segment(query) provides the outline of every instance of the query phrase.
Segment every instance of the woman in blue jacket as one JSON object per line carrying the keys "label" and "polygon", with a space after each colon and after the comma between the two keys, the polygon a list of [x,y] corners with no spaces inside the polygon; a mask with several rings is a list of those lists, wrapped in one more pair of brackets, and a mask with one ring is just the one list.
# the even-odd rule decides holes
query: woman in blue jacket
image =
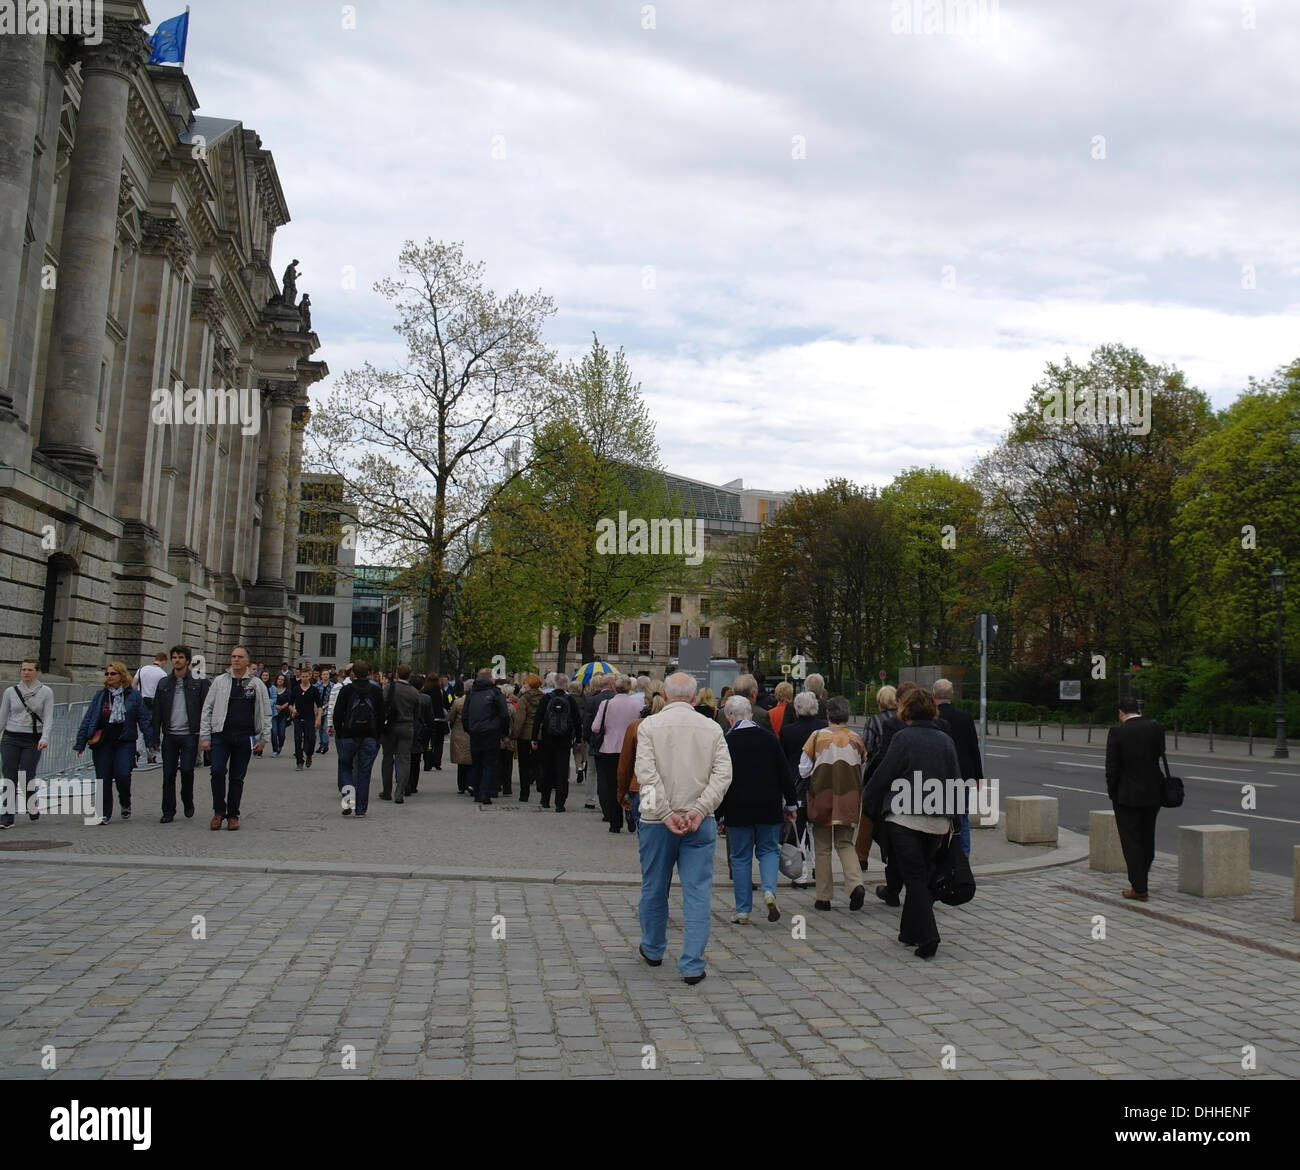
{"label": "woman in blue jacket", "polygon": [[80,756],[89,744],[97,778],[104,785],[104,803],[100,825],[108,825],[113,811],[113,784],[118,788],[123,821],[131,817],[131,776],[136,757],[136,736],[143,731],[146,743],[152,742],[152,730],[148,711],[139,692],[130,687],[131,675],[124,663],[112,662],[105,669],[105,685],[93,698],[83,718],[74,743],[75,755]]}

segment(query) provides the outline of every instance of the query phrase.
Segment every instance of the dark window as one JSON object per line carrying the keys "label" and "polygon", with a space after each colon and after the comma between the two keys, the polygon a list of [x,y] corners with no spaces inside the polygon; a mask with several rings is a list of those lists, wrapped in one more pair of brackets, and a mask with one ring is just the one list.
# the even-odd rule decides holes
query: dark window
{"label": "dark window", "polygon": [[335,657],[337,650],[337,635],[333,633],[322,634],[320,638],[320,655],[322,659]]}
{"label": "dark window", "polygon": [[651,651],[651,627],[649,623],[641,623],[639,626],[638,649],[638,654],[648,655]]}
{"label": "dark window", "polygon": [[669,629],[669,648],[668,650],[670,657],[677,656],[679,652],[679,648],[681,629],[681,625],[671,625]]}
{"label": "dark window", "polygon": [[330,603],[300,603],[299,611],[304,623],[310,626],[334,626],[334,606]]}
{"label": "dark window", "polygon": [[670,612],[676,614],[681,612],[682,608],[682,597],[674,595],[670,597]]}
{"label": "dark window", "polygon": [[619,623],[610,623],[608,627],[607,654],[611,656],[616,655],[620,653],[620,627]]}

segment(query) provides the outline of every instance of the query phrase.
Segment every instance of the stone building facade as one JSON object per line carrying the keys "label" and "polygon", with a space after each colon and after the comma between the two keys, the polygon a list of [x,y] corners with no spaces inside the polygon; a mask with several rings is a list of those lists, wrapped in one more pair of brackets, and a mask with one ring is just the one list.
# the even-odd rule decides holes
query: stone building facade
{"label": "stone building facade", "polygon": [[180,66],[151,66],[143,28],[150,20],[139,0],[106,0],[102,42],[49,33],[0,36],[0,591],[0,673],[11,676],[21,656],[38,652],[47,679],[97,682],[106,656],[135,664],[177,641],[187,642],[219,668],[235,643],[246,643],[255,661],[293,658],[298,645],[294,581],[298,481],[310,386],[328,373],[290,272],[282,290],[271,261],[275,232],[290,219],[273,158],[256,134],[235,120],[196,116],[197,98]]}

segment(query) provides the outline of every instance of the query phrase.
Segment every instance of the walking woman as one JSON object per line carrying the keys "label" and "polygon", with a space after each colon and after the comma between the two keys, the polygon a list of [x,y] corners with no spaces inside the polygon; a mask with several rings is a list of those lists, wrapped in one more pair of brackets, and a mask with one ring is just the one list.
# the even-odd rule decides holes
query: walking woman
{"label": "walking woman", "polygon": [[937,705],[931,692],[918,688],[899,695],[898,712],[905,725],[891,737],[890,746],[868,785],[864,804],[886,856],[886,884],[876,888],[876,895],[889,906],[899,906],[899,891],[906,890],[900,925],[899,942],[917,947],[914,953],[925,960],[934,956],[940,941],[929,884],[931,864],[945,837],[955,828],[952,815],[928,815],[913,811],[894,812],[891,794],[895,780],[908,781],[917,774],[926,779],[958,779],[961,772],[953,740],[936,725]]}
{"label": "walking woman", "polygon": [[131,674],[122,662],[112,662],[104,670],[104,688],[96,693],[83,718],[74,742],[74,752],[78,757],[90,746],[97,780],[103,784],[103,813],[99,824],[106,825],[111,821],[113,810],[113,786],[117,789],[123,821],[129,819],[132,811],[131,778],[135,760],[135,745],[138,734],[143,733],[147,743],[153,740],[150,718],[140,693],[130,686]]}
{"label": "walking woman", "polygon": [[465,697],[462,687],[458,684],[458,688],[461,692],[455,699],[450,708],[448,715],[450,735],[450,760],[457,768],[457,790],[461,795],[471,791],[469,785],[472,757],[471,742],[468,730],[464,725],[463,716]]}
{"label": "walking woman", "polygon": [[284,673],[277,675],[274,685],[267,688],[272,709],[272,738],[273,758],[278,758],[285,742],[286,730],[290,718],[291,698],[289,681]]}
{"label": "walking woman", "polygon": [[861,739],[846,726],[851,708],[847,699],[837,697],[826,701],[828,728],[814,733],[805,744],[799,766],[799,775],[809,780],[807,799],[808,821],[812,824],[815,850],[816,910],[830,911],[833,888],[832,854],[838,855],[852,911],[859,911],[866,896],[861,869],[854,847],[854,835],[860,819],[864,746]]}
{"label": "walking woman", "polygon": [[535,779],[536,766],[531,745],[533,732],[538,710],[544,697],[541,690],[542,679],[537,675],[530,673],[524,677],[522,691],[519,696],[512,716],[511,731],[515,744],[519,773],[519,802],[527,802]]}
{"label": "walking woman", "polygon": [[18,808],[25,805],[30,820],[35,821],[40,816],[40,809],[27,804],[27,798],[34,788],[40,753],[46,749],[51,734],[54,704],[52,689],[38,681],[38,661],[33,658],[24,658],[20,664],[20,682],[6,688],[0,700],[0,729],[4,730],[0,743],[4,788],[0,800],[0,830],[13,826]]}

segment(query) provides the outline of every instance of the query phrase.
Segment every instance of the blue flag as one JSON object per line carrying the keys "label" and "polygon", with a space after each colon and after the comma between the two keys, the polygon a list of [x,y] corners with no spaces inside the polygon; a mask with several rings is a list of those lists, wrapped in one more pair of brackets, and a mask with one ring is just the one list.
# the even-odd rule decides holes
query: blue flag
{"label": "blue flag", "polygon": [[185,56],[189,15],[189,11],[159,24],[154,34],[149,38],[151,49],[150,64],[176,63],[183,64]]}

